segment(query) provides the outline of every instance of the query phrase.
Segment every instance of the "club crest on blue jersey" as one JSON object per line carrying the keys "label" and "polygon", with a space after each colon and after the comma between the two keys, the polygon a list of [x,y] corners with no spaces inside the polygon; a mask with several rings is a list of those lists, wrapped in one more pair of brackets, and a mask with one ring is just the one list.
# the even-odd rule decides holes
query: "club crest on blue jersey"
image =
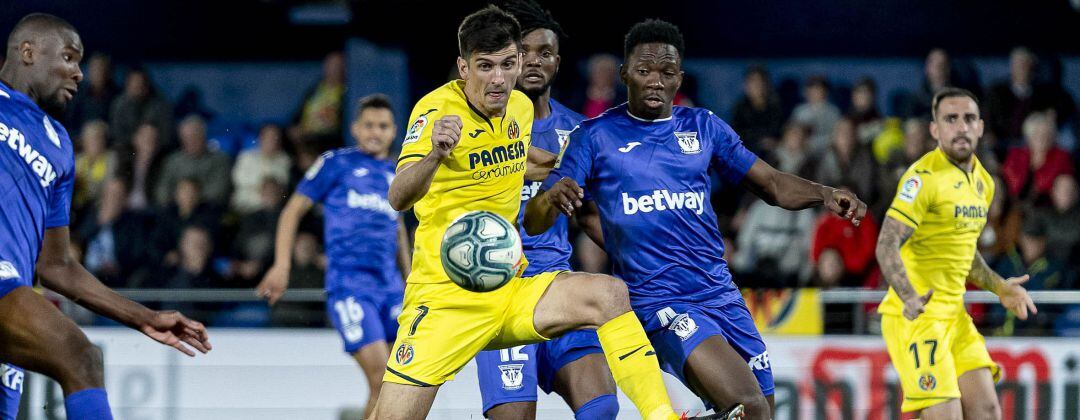
{"label": "club crest on blue jersey", "polygon": [[498,366],[501,372],[501,378],[504,389],[511,391],[521,389],[523,385],[523,376],[522,369],[525,364],[504,364]]}
{"label": "club crest on blue jersey", "polygon": [[697,136],[697,132],[675,132],[676,139],[683,154],[697,154],[702,151],[700,142]]}
{"label": "club crest on blue jersey", "polygon": [[16,268],[11,262],[7,261],[0,261],[0,279],[4,279],[19,278],[19,274]]}

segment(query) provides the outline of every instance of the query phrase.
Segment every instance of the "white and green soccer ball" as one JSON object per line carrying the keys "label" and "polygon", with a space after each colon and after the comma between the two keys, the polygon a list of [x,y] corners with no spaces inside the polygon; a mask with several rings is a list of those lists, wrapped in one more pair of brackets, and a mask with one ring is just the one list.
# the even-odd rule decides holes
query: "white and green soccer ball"
{"label": "white and green soccer ball", "polygon": [[441,245],[441,259],[444,270],[452,281],[467,290],[475,292],[488,292],[500,288],[517,275],[523,263],[521,239],[516,228],[503,217],[488,211],[473,211],[461,215],[450,224],[443,237]]}

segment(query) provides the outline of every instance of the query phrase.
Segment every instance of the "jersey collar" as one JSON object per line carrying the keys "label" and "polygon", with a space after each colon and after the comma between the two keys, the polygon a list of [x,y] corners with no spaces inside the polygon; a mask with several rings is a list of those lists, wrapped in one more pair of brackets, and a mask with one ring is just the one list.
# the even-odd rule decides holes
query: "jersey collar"
{"label": "jersey collar", "polygon": [[641,118],[632,114],[630,111],[628,106],[625,106],[624,109],[626,114],[633,119],[641,122],[650,123],[665,122],[673,120],[674,109],[671,116],[665,118],[655,119],[650,120],[648,119]]}

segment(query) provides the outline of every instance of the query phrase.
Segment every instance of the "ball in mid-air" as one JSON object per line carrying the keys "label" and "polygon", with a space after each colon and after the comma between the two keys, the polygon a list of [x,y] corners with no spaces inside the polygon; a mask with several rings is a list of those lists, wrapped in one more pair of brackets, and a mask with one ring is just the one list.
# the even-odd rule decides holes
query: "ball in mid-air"
{"label": "ball in mid-air", "polygon": [[444,270],[452,281],[467,290],[475,292],[486,292],[495,290],[501,287],[518,274],[523,262],[521,240],[516,228],[503,217],[488,211],[471,211],[460,216],[450,224],[443,237],[441,245],[441,259]]}

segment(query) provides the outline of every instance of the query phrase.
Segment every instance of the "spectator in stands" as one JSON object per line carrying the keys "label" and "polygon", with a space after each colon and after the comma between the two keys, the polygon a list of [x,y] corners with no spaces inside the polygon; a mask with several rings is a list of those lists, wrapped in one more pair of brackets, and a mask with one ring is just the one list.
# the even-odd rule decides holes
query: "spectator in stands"
{"label": "spectator in stands", "polygon": [[867,147],[861,146],[856,138],[854,123],[850,119],[842,118],[834,126],[831,146],[818,153],[818,158],[814,172],[814,181],[827,185],[846,185],[862,199],[867,202],[873,202],[874,198],[877,167]]}
{"label": "spectator in stands", "polygon": [[851,107],[846,115],[855,125],[856,134],[860,144],[867,145],[883,131],[883,120],[877,105],[877,89],[876,84],[872,78],[865,76],[857,82],[851,93]]}
{"label": "spectator in stands", "polygon": [[752,66],[745,72],[743,88],[743,95],[735,106],[731,122],[731,126],[749,148],[760,156],[764,156],[773,150],[779,137],[784,118],[783,112],[778,96],[773,92],[767,69],[762,66]]}
{"label": "spectator in stands", "polygon": [[795,287],[804,285],[811,273],[808,260],[811,231],[815,216],[814,212],[807,211],[793,212],[769,205],[762,200],[754,200],[747,211],[736,238],[738,251],[731,260],[731,267],[739,273],[740,285],[746,287],[769,287],[774,288]]}
{"label": "spectator in stands", "polygon": [[273,263],[276,228],[285,196],[285,185],[269,175],[261,181],[259,206],[255,210],[241,219],[237,232],[232,241],[233,262],[231,266],[233,281],[232,287],[252,288],[256,286],[268,267]]}
{"label": "spectator in stands", "polygon": [[588,62],[587,71],[588,83],[585,90],[585,98],[581,109],[583,115],[591,119],[619,103],[619,95],[616,89],[619,77],[618,70],[619,63],[615,56],[608,54],[598,54],[591,57]]}
{"label": "spectator in stands", "polygon": [[[144,287],[151,287],[172,289],[205,288],[219,288],[224,286],[221,276],[213,269],[212,261],[213,251],[213,241],[210,233],[206,228],[198,226],[189,226],[182,231],[178,243],[174,243],[176,260],[167,265],[163,276],[151,279]],[[210,310],[216,309],[221,305],[215,304],[171,304],[169,308],[177,308],[186,309],[192,312],[200,313],[202,319],[211,319]]]}
{"label": "spectator in stands", "polygon": [[924,78],[919,89],[912,94],[904,116],[929,120],[931,116],[931,109],[932,99],[936,93],[943,88],[955,85],[952,81],[951,59],[945,50],[940,48],[934,48],[928,53],[924,62]]}
{"label": "spectator in stands", "polygon": [[305,142],[317,144],[320,150],[324,150],[334,147],[340,147],[342,143],[343,117],[344,107],[346,72],[345,56],[341,51],[330,52],[324,59],[322,78],[305,95],[300,108],[293,118],[292,136]]}
{"label": "spectator in stands", "polygon": [[[289,278],[291,289],[323,289],[326,263],[325,256],[321,254],[320,242],[316,235],[309,232],[299,232],[296,238]],[[280,301],[271,308],[272,325],[280,327],[316,327],[323,326],[325,317],[325,305],[317,302],[296,302]]]}
{"label": "spectator in stands", "polygon": [[199,182],[192,178],[182,178],[177,182],[172,203],[158,212],[152,234],[152,244],[156,247],[155,251],[156,259],[174,265],[178,256],[170,253],[176,245],[182,231],[191,226],[201,226],[211,232],[217,231],[220,213],[201,200]]}
{"label": "spectator in stands", "polygon": [[80,150],[75,159],[75,183],[72,207],[75,214],[77,215],[98,201],[103,186],[106,180],[114,176],[116,169],[116,155],[107,149],[108,141],[108,126],[103,120],[93,120],[87,122],[79,132]]}
{"label": "spectator in stands", "polygon": [[1051,206],[1033,208],[1027,216],[1026,223],[1041,231],[1046,232],[1047,250],[1047,255],[1055,260],[1065,262],[1070,268],[1080,269],[1077,251],[1080,244],[1080,208],[1077,204],[1078,188],[1076,179],[1071,175],[1060,175],[1055,179],[1050,196]]}
{"label": "spectator in stands", "polygon": [[110,127],[112,131],[112,138],[119,147],[126,147],[131,144],[133,135],[140,125],[147,123],[154,125],[158,130],[160,146],[165,149],[171,148],[173,144],[173,125],[172,106],[158,94],[145,70],[139,69],[131,69],[125,78],[124,92],[113,101],[109,114]]}
{"label": "spectator in stands", "polygon": [[214,206],[222,208],[227,204],[229,196],[230,164],[229,157],[218,151],[208,149],[205,121],[196,114],[185,118],[180,124],[179,131],[181,142],[181,149],[173,153],[166,158],[156,189],[156,201],[160,207],[167,204],[179,179],[190,178],[197,180],[204,200]]}
{"label": "spectator in stands", "polygon": [[[1047,246],[1047,231],[1039,224],[1026,221],[1016,246],[1009,249],[994,269],[997,273],[1006,278],[1028,274],[1031,279],[1023,285],[1028,291],[1070,289],[1074,285],[1066,275],[1062,262],[1046,254]],[[1055,305],[1044,305],[1034,317],[1030,315],[1027,321],[1019,321],[1014,314],[997,305],[993,305],[991,309],[994,319],[1002,320],[998,334],[1008,336],[1020,335],[1031,336],[1042,336],[1049,335],[1054,315],[1061,312]]]}
{"label": "spectator in stands", "polygon": [[87,73],[84,81],[79,88],[79,92],[70,102],[65,111],[65,127],[76,129],[86,128],[85,123],[94,120],[105,120],[109,118],[110,108],[117,94],[117,88],[115,84],[111,60],[107,55],[100,53],[93,53],[87,61]]}
{"label": "spectator in stands", "polygon": [[800,176],[809,177],[809,173],[813,166],[811,162],[812,158],[809,148],[809,128],[792,120],[784,127],[782,136],[779,144],[771,154],[770,163],[778,169],[784,172],[795,174]]}
{"label": "spectator in stands", "polygon": [[118,174],[129,187],[128,207],[134,210],[149,210],[153,207],[154,189],[157,183],[163,158],[160,148],[159,130],[152,123],[142,123],[133,135],[131,152],[120,155],[118,166]]}
{"label": "spectator in stands", "polygon": [[[860,224],[856,225],[831,213],[824,213],[818,219],[812,235],[810,261],[815,268],[819,287],[864,287],[869,282],[875,282],[870,277],[876,274],[876,262],[875,249],[878,231],[878,226],[873,217],[865,217]],[[838,257],[841,264],[838,276],[836,268],[830,265],[832,257]]]}
{"label": "spectator in stands", "polygon": [[903,143],[902,148],[892,151],[884,164],[880,167],[878,189],[880,199],[872,208],[874,214],[884,215],[898,187],[900,179],[905,171],[917,160],[936,146],[936,141],[930,136],[928,122],[920,118],[908,118],[903,125]]}
{"label": "spectator in stands", "polygon": [[241,152],[232,170],[232,179],[234,187],[232,198],[232,209],[243,215],[257,210],[262,206],[261,195],[262,184],[268,176],[281,185],[288,185],[292,160],[282,148],[283,136],[282,128],[274,124],[266,124],[260,130],[258,136],[258,148]]}
{"label": "spectator in stands", "polygon": [[841,117],[839,109],[829,101],[829,84],[825,76],[813,76],[807,80],[804,90],[805,102],[799,105],[793,110],[792,119],[811,128],[811,150],[819,152],[828,148],[830,138],[834,127]]}
{"label": "spectator in stands", "polygon": [[127,209],[127,188],[123,181],[114,178],[107,181],[104,186],[102,198],[93,212],[78,225],[77,236],[85,241],[85,267],[110,287],[127,287],[132,284],[139,284],[149,273],[148,258],[150,254],[148,245],[152,220],[146,213]]}
{"label": "spectator in stands", "polygon": [[1055,145],[1056,129],[1052,113],[1037,112],[1028,116],[1024,122],[1023,131],[1027,146],[1012,149],[1006,157],[1003,167],[1003,177],[1011,196],[1031,203],[1035,203],[1047,197],[1056,178],[1061,175],[1072,175],[1074,171],[1070,156],[1066,151]]}
{"label": "spectator in stands", "polygon": [[1068,118],[1076,109],[1069,96],[1053,85],[1036,83],[1035,76],[1037,61],[1035,56],[1028,48],[1020,47],[1013,50],[1010,56],[1010,77],[992,86],[987,99],[987,115],[990,128],[994,131],[1003,147],[1017,145],[1023,132],[1023,127],[1027,118],[1031,113],[1049,110],[1054,110],[1056,116]]}

